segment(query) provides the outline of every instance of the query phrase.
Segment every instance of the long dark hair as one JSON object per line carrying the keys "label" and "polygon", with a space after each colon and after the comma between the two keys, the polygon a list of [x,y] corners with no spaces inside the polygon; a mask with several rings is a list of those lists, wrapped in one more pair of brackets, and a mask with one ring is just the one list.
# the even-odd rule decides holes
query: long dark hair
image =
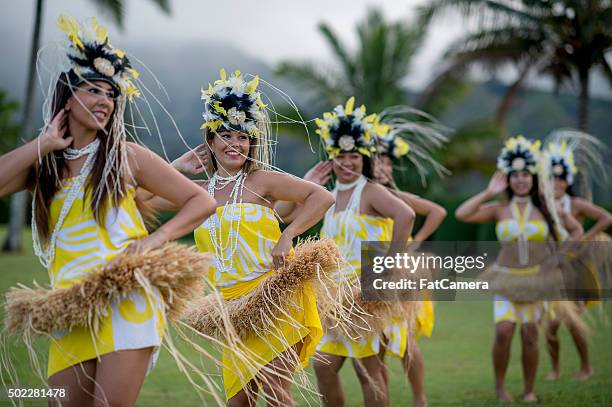
{"label": "long dark hair", "polygon": [[[98,225],[103,218],[111,202],[117,208],[126,191],[126,181],[120,174],[122,164],[123,151],[117,151],[117,161],[103,181],[108,147],[113,144],[108,139],[114,135],[110,132],[115,119],[116,107],[111,115],[105,131],[99,130],[96,135],[100,140],[100,145],[88,180],[85,186],[85,196],[91,196],[91,209]],[[35,179],[35,206],[34,217],[41,242],[48,243],[50,236],[50,206],[53,198],[60,188],[65,169],[65,162],[61,151],[53,151],[45,156],[37,171]],[[73,94],[73,86],[78,82],[78,78],[74,71],[61,73],[56,85],[52,101],[52,118],[59,114]],[[126,148],[123,143],[119,143],[120,149]],[[109,188],[117,184],[119,188]]]}
{"label": "long dark hair", "polygon": [[576,195],[575,191],[574,193],[573,185],[568,185],[566,189],[566,194],[567,194],[571,197],[575,197]]}
{"label": "long dark hair", "polygon": [[[542,214],[547,224],[549,230],[554,240],[558,242],[558,237],[556,229],[553,222],[552,217],[547,207],[541,198],[539,191],[539,187],[538,178],[537,174],[532,174],[532,187],[529,193],[533,204]],[[508,174],[507,179],[508,185],[506,189],[506,195],[510,201],[514,195],[514,194],[510,186],[510,174]]]}
{"label": "long dark hair", "polygon": [[375,181],[374,180],[374,167],[375,163],[373,159],[370,157],[366,155],[362,154],[363,159],[363,163],[362,174],[369,180]]}

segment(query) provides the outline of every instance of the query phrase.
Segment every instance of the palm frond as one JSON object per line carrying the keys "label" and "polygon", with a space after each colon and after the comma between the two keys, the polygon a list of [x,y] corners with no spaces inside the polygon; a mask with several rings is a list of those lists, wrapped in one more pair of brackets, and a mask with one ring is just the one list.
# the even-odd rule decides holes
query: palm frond
{"label": "palm frond", "polygon": [[[124,0],[92,0],[99,10],[103,13],[110,14],[114,21],[120,29],[123,29],[125,11],[124,8]],[[169,14],[171,10],[170,7],[170,0],[150,0],[160,8],[164,13]]]}
{"label": "palm frond", "polygon": [[313,92],[316,97],[321,99],[327,105],[334,105],[342,102],[344,92],[339,78],[335,78],[332,73],[326,72],[319,68],[313,63],[309,62],[282,62],[276,70],[276,73],[290,80],[304,88]]}
{"label": "palm frond", "polygon": [[319,26],[319,30],[327,41],[339,62],[340,67],[345,73],[347,80],[352,83],[354,81],[355,73],[355,64],[354,62],[345,50],[345,46],[341,42],[330,26],[325,23],[321,23]]}
{"label": "palm frond", "polygon": [[501,66],[509,63],[516,64],[534,63],[541,57],[545,47],[543,34],[539,31],[525,28],[508,27],[492,30],[485,30],[466,35],[450,45],[445,55],[448,60],[452,61],[452,66],[467,66],[477,63],[493,71]]}
{"label": "palm frond", "polygon": [[124,6],[122,0],[93,0],[98,9],[103,13],[110,14],[117,26],[122,29],[124,20]]}

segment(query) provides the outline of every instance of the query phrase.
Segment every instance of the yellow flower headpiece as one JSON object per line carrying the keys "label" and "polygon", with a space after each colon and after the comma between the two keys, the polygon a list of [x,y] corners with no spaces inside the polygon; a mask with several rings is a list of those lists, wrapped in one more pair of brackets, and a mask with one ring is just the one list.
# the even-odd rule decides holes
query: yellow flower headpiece
{"label": "yellow flower headpiece", "polygon": [[386,155],[394,158],[399,159],[405,156],[409,153],[410,149],[410,144],[405,140],[401,137],[396,134],[389,134],[377,138],[376,148],[379,155]]}
{"label": "yellow flower headpiece", "polygon": [[107,29],[99,25],[95,17],[91,18],[88,25],[81,25],[73,18],[69,16],[61,16],[58,20],[58,27],[67,34],[70,43],[67,54],[72,70],[81,81],[86,81],[100,80],[105,81],[112,85],[131,100],[140,94],[133,81],[138,79],[139,74],[132,66],[124,51],[112,46],[109,41]]}
{"label": "yellow flower headpiece", "polygon": [[534,141],[527,139],[521,135],[518,136],[510,138],[506,141],[505,145],[497,159],[497,168],[506,174],[516,171],[521,171],[525,170],[533,174],[538,173],[538,162],[540,151],[540,140]]}
{"label": "yellow flower headpiece", "polygon": [[325,143],[326,150],[330,158],[337,156],[340,152],[358,152],[369,157],[376,151],[375,143],[376,137],[381,137],[389,132],[389,126],[380,123],[379,116],[375,114],[366,115],[366,109],[364,105],[354,110],[355,98],[351,97],[344,106],[340,105],[336,106],[332,112],[327,112],[323,114],[323,118],[317,118],[316,123],[318,127],[316,131]]}
{"label": "yellow flower headpiece", "polygon": [[544,163],[550,166],[550,172],[555,176],[565,179],[569,185],[573,184],[575,174],[578,172],[577,166],[575,165],[574,154],[572,149],[568,145],[565,140],[560,143],[549,143],[544,153],[545,162]]}
{"label": "yellow flower headpiece", "polygon": [[256,90],[259,83],[259,76],[255,76],[247,83],[238,69],[228,78],[224,69],[220,69],[220,79],[209,85],[207,89],[202,89],[202,99],[204,103],[203,123],[201,128],[215,132],[220,128],[239,131],[254,137],[258,137],[261,131],[259,125],[265,118],[266,105],[261,101],[261,94]]}

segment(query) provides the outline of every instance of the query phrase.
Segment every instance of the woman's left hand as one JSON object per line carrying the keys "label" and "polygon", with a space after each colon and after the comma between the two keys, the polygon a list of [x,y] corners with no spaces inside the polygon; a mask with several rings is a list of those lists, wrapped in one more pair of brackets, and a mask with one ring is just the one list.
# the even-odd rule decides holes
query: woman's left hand
{"label": "woman's left hand", "polygon": [[138,255],[146,251],[153,250],[159,248],[164,242],[159,237],[153,234],[142,239],[134,241],[129,245],[125,251],[126,254],[131,255]]}
{"label": "woman's left hand", "polygon": [[286,264],[286,260],[289,255],[292,248],[292,239],[289,237],[283,234],[280,238],[276,245],[272,250],[272,254],[274,266],[277,269],[285,265]]}

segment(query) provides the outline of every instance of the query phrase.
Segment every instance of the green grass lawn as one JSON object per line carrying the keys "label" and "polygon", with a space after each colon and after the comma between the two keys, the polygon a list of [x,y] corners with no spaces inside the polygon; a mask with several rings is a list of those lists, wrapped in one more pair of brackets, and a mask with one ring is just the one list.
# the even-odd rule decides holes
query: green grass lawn
{"label": "green grass lawn", "polygon": [[[426,363],[426,388],[430,406],[485,406],[496,405],[493,389],[493,379],[490,353],[493,336],[492,302],[436,303],[436,324],[432,338],[424,338],[419,341]],[[536,391],[542,406],[612,406],[612,328],[593,312],[592,324],[594,328],[590,348],[595,374],[589,382],[576,382],[572,378],[578,366],[578,359],[566,329],[561,330],[561,349],[562,375],[559,381],[549,382],[544,379],[550,365],[542,343]],[[138,402],[138,406],[165,406],[169,405],[192,406],[202,405],[201,401],[190,385],[175,366],[169,355],[163,351],[154,370],[147,378]],[[4,293],[10,287],[20,282],[29,285],[35,280],[41,283],[48,283],[46,272],[32,254],[29,235],[25,234],[26,250],[24,254],[14,255],[0,254],[0,292]],[[409,388],[403,374],[399,361],[391,358],[388,362],[390,372],[391,405],[396,406],[409,406],[411,399]],[[516,399],[520,399],[522,384],[520,361],[520,343],[516,334],[512,356],[507,378],[509,390]],[[341,372],[348,406],[362,406],[361,391],[350,363],[346,363]],[[24,383],[33,384],[39,383],[31,374],[24,347],[13,347],[11,351],[15,360],[19,362],[18,368]],[[46,355],[46,345],[44,339],[37,344],[41,354]],[[184,351],[193,360],[197,360],[197,355]],[[609,316],[612,308],[608,304],[604,309]],[[301,400],[299,405],[309,405]],[[0,240],[4,233],[0,228]],[[212,373],[214,368],[209,365]]]}

